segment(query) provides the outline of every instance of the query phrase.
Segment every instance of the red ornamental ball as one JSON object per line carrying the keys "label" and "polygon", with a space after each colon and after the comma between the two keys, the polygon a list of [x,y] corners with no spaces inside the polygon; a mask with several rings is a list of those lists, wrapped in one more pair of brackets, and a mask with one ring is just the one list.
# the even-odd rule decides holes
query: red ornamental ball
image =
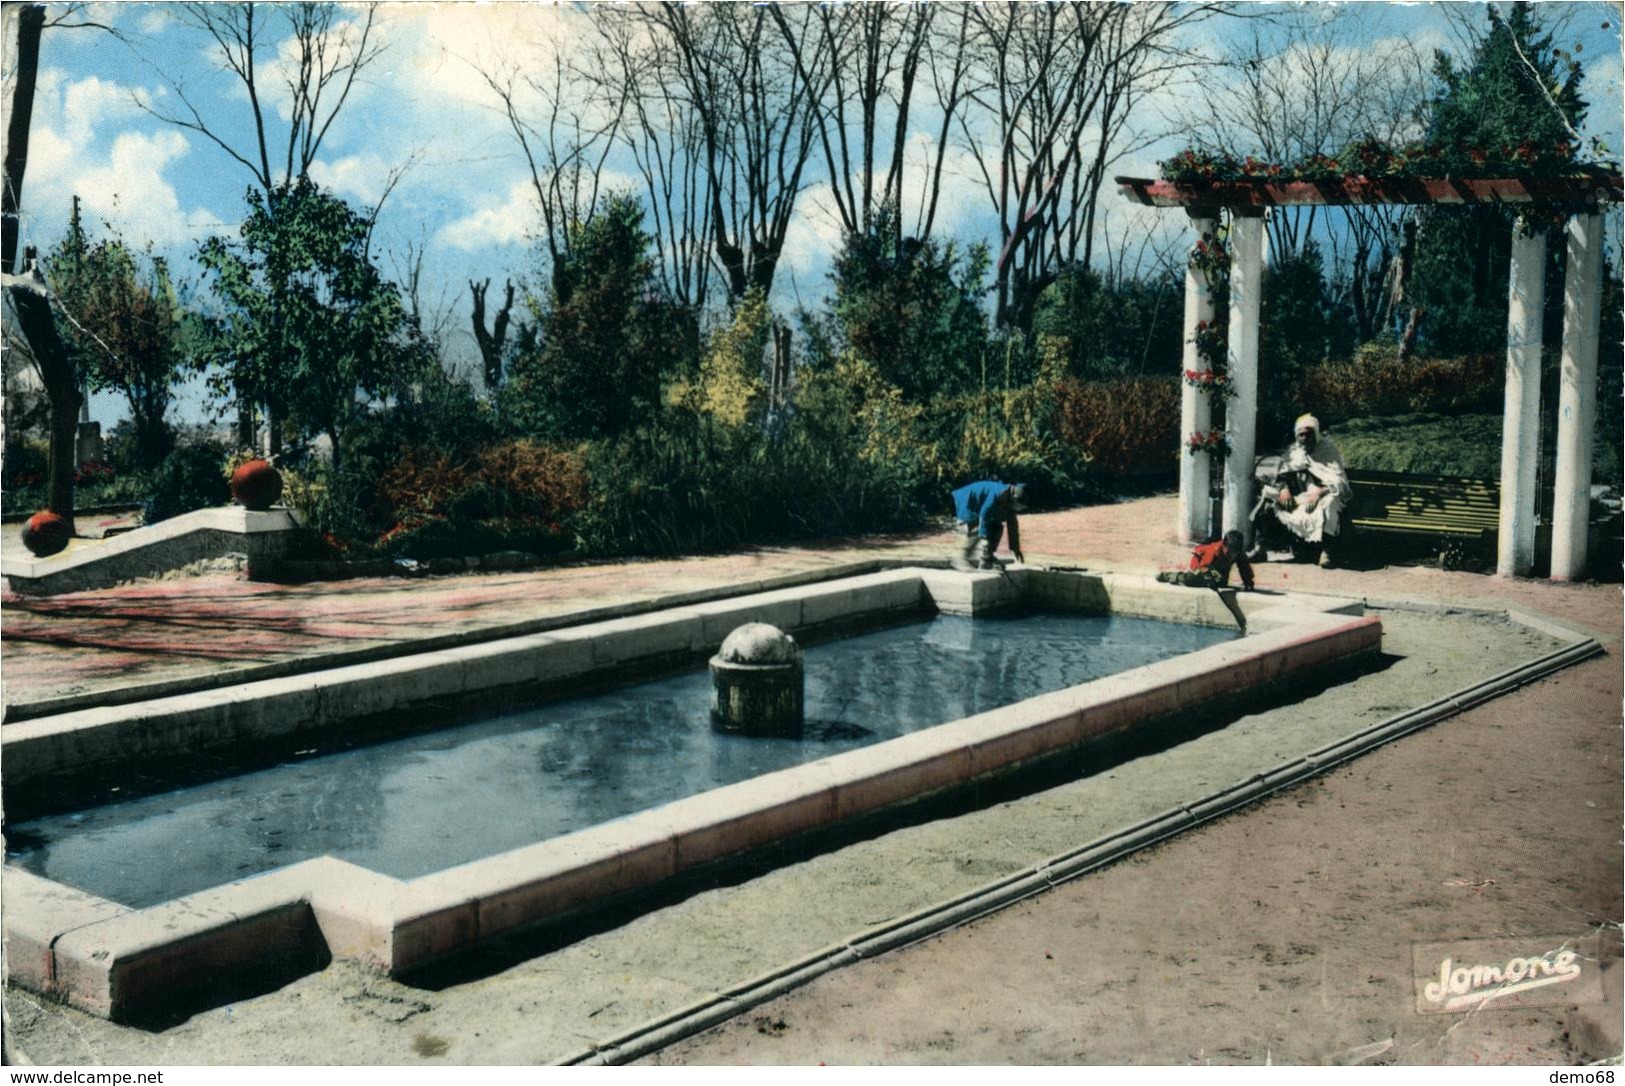
{"label": "red ornamental ball", "polygon": [[230,481],[230,488],[236,500],[245,508],[252,511],[263,511],[268,509],[281,497],[283,485],[280,473],[264,459],[253,459],[242,464],[234,472]]}
{"label": "red ornamental ball", "polygon": [[48,510],[42,510],[33,515],[26,523],[21,537],[26,548],[37,557],[46,557],[59,553],[68,545],[72,532],[68,522],[57,514]]}

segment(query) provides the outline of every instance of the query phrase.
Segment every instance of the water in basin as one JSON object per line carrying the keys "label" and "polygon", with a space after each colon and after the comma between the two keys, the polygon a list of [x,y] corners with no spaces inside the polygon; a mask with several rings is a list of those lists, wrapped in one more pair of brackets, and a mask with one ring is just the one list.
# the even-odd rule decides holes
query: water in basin
{"label": "water in basin", "polygon": [[812,646],[806,652],[806,734],[801,740],[748,737],[717,732],[710,723],[710,675],[704,670],[584,696],[555,700],[503,715],[355,749],[298,758],[268,769],[8,827],[7,862],[120,903],[140,907],[317,856],[331,855],[397,878],[410,878],[587,827],[727,784],[905,734],[1229,640],[1234,631],[1115,616],[1023,614],[980,617],[939,616]]}

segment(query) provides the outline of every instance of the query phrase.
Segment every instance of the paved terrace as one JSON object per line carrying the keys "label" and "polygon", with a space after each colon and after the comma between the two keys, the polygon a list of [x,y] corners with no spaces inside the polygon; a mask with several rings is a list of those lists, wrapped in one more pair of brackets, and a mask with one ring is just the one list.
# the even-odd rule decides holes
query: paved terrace
{"label": "paved terrace", "polygon": [[[953,544],[948,532],[873,538],[838,545],[754,550],[741,554],[422,578],[372,578],[289,586],[255,583],[227,574],[136,582],[106,590],[39,598],[3,596],[4,698],[8,707],[73,698],[94,702],[109,691],[158,684],[228,681],[225,675],[270,667],[303,669],[336,654],[397,655],[450,636],[481,637],[569,613],[733,586],[745,591],[764,581],[877,559],[945,558]],[[1259,586],[1378,599],[1408,598],[1495,609],[1514,607],[1536,611],[1614,646],[1620,637],[1620,596],[1614,587],[1562,585],[1411,567],[1359,572],[1267,563],[1258,567]],[[1022,517],[1024,549],[1030,562],[1087,567],[1097,571],[1138,572],[1182,567],[1189,551],[1174,540],[1175,499],[1169,496]]]}

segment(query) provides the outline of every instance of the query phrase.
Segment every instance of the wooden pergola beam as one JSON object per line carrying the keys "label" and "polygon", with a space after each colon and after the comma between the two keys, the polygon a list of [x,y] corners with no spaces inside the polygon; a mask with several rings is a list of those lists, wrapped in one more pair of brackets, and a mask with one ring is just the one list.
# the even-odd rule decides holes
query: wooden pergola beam
{"label": "wooden pergola beam", "polygon": [[1600,170],[1566,177],[1490,178],[1375,178],[1355,176],[1323,181],[1274,181],[1259,179],[1187,182],[1124,177],[1114,178],[1125,198],[1146,206],[1206,209],[1224,207],[1393,205],[1532,204],[1595,206],[1625,200],[1625,180],[1619,172]]}

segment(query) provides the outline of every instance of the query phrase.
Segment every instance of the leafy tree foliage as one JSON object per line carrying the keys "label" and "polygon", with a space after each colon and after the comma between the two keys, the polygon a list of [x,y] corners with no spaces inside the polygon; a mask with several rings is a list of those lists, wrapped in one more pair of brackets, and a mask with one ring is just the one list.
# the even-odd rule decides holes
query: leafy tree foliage
{"label": "leafy tree foliage", "polygon": [[965,392],[977,386],[989,330],[978,298],[989,263],[985,249],[978,244],[962,253],[953,244],[901,236],[894,226],[895,208],[884,207],[867,232],[848,235],[834,265],[834,315],[845,340],[858,355],[872,363],[885,381],[898,387],[910,400],[922,400],[937,392]]}
{"label": "leafy tree foliage", "polygon": [[135,468],[154,468],[173,448],[174,436],[166,416],[176,382],[197,346],[197,322],[180,302],[164,260],[150,256],[141,261],[121,240],[111,239],[88,245],[76,221],[65,241],[47,260],[49,278],[58,294],[59,304],[73,319],[66,323],[66,338],[91,389],[118,391],[127,400],[131,414]]}
{"label": "leafy tree foliage", "polygon": [[200,258],[227,310],[215,337],[213,359],[223,367],[226,381],[309,431],[328,434],[338,459],[341,433],[357,412],[357,391],[380,398],[403,388],[423,372],[430,350],[402,303],[398,287],[384,280],[367,252],[371,221],[303,177],[265,192],[249,189],[240,243],[212,237],[201,246]]}
{"label": "leafy tree foliage", "polygon": [[619,434],[631,425],[640,409],[658,403],[663,378],[693,356],[697,333],[692,313],[665,298],[658,287],[641,205],[629,196],[606,196],[590,221],[573,227],[572,243],[552,275],[552,294],[539,322],[540,340],[515,358],[504,395],[507,416],[517,430],[565,440],[580,440]]}
{"label": "leafy tree foliage", "polygon": [[1438,89],[1432,103],[1432,125],[1428,141],[1448,147],[1496,149],[1531,141],[1543,150],[1566,144],[1574,152],[1572,134],[1584,119],[1587,106],[1577,92],[1583,74],[1580,63],[1554,49],[1553,35],[1544,30],[1533,4],[1514,3],[1504,18],[1492,4],[1488,10],[1489,26],[1466,67],[1458,67],[1446,53],[1438,52],[1434,63]]}
{"label": "leafy tree foliage", "polygon": [[[1439,87],[1432,103],[1430,142],[1470,156],[1479,152],[1496,155],[1526,143],[1546,157],[1561,147],[1560,157],[1568,158],[1578,150],[1574,135],[1588,108],[1577,92],[1583,73],[1579,62],[1556,49],[1534,5],[1515,3],[1504,17],[1491,5],[1488,27],[1465,67],[1439,52],[1434,68]],[[1421,219],[1413,279],[1413,300],[1423,312],[1422,335],[1431,354],[1462,354],[1496,349],[1504,339],[1512,216],[1487,209],[1432,208]]]}
{"label": "leafy tree foliage", "polygon": [[1308,368],[1331,358],[1345,358],[1352,352],[1357,332],[1352,312],[1334,298],[1325,279],[1323,257],[1317,241],[1307,241],[1298,252],[1287,255],[1271,266],[1265,274],[1260,343],[1260,422],[1267,432],[1284,432],[1296,415],[1319,406],[1303,401],[1303,379]]}
{"label": "leafy tree foliage", "polygon": [[1180,358],[1183,312],[1182,285],[1170,277],[1109,283],[1091,269],[1074,266],[1065,269],[1040,298],[1033,323],[1035,334],[1063,344],[1067,372],[1082,380],[1103,380],[1170,371]]}

